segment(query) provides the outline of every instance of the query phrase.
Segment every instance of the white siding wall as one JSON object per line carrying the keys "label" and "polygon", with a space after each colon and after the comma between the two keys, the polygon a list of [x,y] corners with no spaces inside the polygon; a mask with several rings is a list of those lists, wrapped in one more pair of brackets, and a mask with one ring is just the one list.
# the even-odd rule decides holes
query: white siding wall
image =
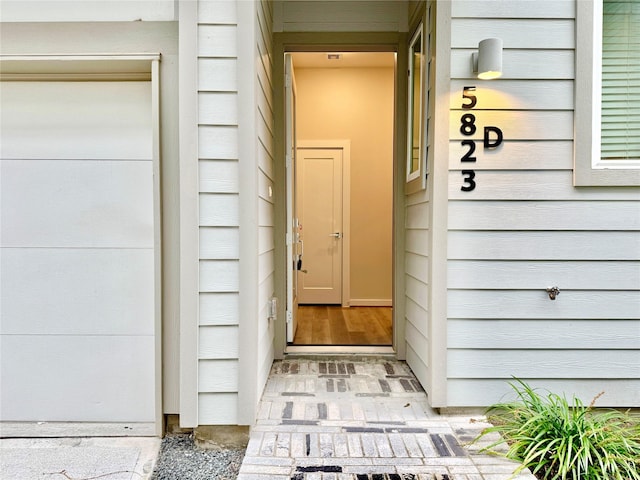
{"label": "white siding wall", "polygon": [[94,0],[90,1],[82,0],[1,0],[2,22],[105,22],[122,21],[126,22],[135,21],[173,21],[177,19],[177,0]]}
{"label": "white siding wall", "polygon": [[[248,399],[243,400],[243,409],[259,399],[273,360],[273,326],[268,317],[268,303],[274,292],[273,163],[272,52],[272,5],[266,1],[255,4],[255,24],[244,29],[255,28],[255,44],[252,49],[253,62],[244,60],[244,67],[239,67],[239,42],[243,41],[238,28],[238,5],[233,1],[200,1],[198,11],[199,117],[200,251],[200,286],[198,359],[198,424],[233,424],[251,420],[250,413],[238,411],[238,393],[241,389],[239,357],[245,352],[255,355],[256,365],[241,364],[252,370],[241,373],[245,376],[254,374],[255,387],[246,387]],[[246,150],[252,158],[244,159],[242,164],[256,169],[257,189],[253,192],[240,192],[239,159],[239,123],[238,72],[241,68],[245,74],[254,75],[255,125],[249,119],[245,125],[245,134],[256,135],[250,140],[253,145]],[[257,277],[241,280],[240,259],[243,242],[240,237],[241,215],[252,215],[251,211],[241,212],[240,195],[254,196],[258,220],[257,231],[241,232],[249,238],[257,237],[258,252],[247,252],[244,262],[257,262]],[[246,311],[249,317],[240,319],[242,309],[239,304],[241,284],[248,286],[241,292],[248,304],[257,305],[257,310]],[[248,322],[245,332],[257,329],[256,346],[251,338],[241,338],[240,322]],[[243,224],[253,229],[251,220]],[[241,342],[252,344],[241,348]],[[252,275],[250,267],[245,274]]]}
{"label": "white siding wall", "polygon": [[[405,211],[405,263],[404,267],[405,299],[405,319],[406,359],[428,394],[431,394],[431,380],[433,373],[431,369],[430,330],[429,294],[431,290],[429,283],[430,271],[430,261],[429,257],[431,236],[431,210],[430,191],[433,179],[429,177],[428,188],[406,196]],[[423,10],[423,45],[429,44],[433,48],[435,40],[430,15],[433,11],[430,4],[425,15]],[[426,134],[425,147],[428,157],[429,168],[433,171],[433,127]],[[432,126],[434,101],[426,100],[424,106],[426,113],[426,125]],[[428,86],[427,98],[433,94],[433,84],[434,78],[431,74],[424,84]],[[425,55],[425,72],[431,71],[430,55]],[[416,11],[410,16],[414,17],[421,12]]]}
{"label": "white siding wall", "polygon": [[422,383],[426,391],[430,392],[429,331],[428,296],[430,291],[428,283],[429,263],[429,201],[427,193],[423,191],[407,196],[407,203],[405,209],[405,224],[406,228],[405,247],[405,281],[406,359],[409,364]]}
{"label": "white siding wall", "polygon": [[199,285],[198,380],[198,424],[237,424],[237,409],[239,337],[238,333],[239,309],[239,214],[237,81],[236,77],[237,55],[237,37],[236,6],[234,1],[199,1],[198,6],[198,123],[199,178],[199,254],[200,262]]}
{"label": "white siding wall", "polygon": [[[448,285],[448,344],[447,366],[449,406],[486,405],[500,400],[509,390],[507,383],[514,375],[535,385],[576,395],[588,403],[599,391],[606,391],[598,405],[638,405],[640,386],[640,217],[639,190],[628,188],[576,188],[572,187],[575,32],[575,5],[573,0],[538,2],[457,0],[452,3],[451,96],[450,113]],[[503,78],[488,83],[471,78],[470,57],[480,40],[494,36],[504,39]],[[504,133],[504,144],[493,151],[482,148],[482,126],[498,126]],[[460,135],[460,116],[473,112],[479,130],[473,137]],[[478,103],[472,110],[461,110],[462,87],[475,84]],[[461,163],[460,158],[467,149],[459,143],[468,137],[476,140],[476,163]],[[477,187],[469,193],[459,190],[464,181],[460,169],[475,169]],[[557,285],[562,293],[551,302],[545,288]]]}

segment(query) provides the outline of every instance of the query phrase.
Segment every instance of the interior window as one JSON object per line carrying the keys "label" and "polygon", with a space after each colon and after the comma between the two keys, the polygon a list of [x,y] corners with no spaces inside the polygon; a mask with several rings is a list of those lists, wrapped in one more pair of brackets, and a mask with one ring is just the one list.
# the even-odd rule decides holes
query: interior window
{"label": "interior window", "polygon": [[602,63],[601,158],[603,162],[624,162],[632,160],[640,160],[640,3],[636,1],[606,0],[603,3]]}

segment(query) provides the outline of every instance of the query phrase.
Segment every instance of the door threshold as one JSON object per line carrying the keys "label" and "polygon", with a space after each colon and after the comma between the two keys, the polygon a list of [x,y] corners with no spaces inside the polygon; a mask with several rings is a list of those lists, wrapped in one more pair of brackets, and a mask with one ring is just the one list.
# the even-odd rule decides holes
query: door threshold
{"label": "door threshold", "polygon": [[315,345],[311,346],[303,345],[287,345],[284,351],[285,355],[335,355],[395,355],[396,353],[392,346],[374,346],[358,345],[360,346],[344,345],[337,346],[329,345]]}

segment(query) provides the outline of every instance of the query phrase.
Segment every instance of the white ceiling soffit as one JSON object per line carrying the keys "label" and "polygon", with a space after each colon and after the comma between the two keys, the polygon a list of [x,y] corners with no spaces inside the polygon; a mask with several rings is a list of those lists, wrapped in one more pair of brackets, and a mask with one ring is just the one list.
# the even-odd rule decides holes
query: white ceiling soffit
{"label": "white ceiling soffit", "polygon": [[[395,63],[395,53],[391,52],[322,52],[297,52],[292,54],[293,62],[295,68],[370,68],[374,67],[383,68],[392,68]],[[341,58],[329,60],[327,55],[337,55]]]}

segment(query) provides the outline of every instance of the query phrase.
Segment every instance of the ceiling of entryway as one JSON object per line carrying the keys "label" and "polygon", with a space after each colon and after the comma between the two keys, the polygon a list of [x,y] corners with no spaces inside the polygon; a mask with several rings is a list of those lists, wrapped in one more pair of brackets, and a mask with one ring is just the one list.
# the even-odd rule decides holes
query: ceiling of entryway
{"label": "ceiling of entryway", "polygon": [[[333,52],[329,53],[325,52],[297,52],[292,54],[294,66],[297,68],[348,68],[381,67],[393,67],[395,62],[395,53],[391,52]],[[340,55],[340,59],[329,59],[328,55]]]}

